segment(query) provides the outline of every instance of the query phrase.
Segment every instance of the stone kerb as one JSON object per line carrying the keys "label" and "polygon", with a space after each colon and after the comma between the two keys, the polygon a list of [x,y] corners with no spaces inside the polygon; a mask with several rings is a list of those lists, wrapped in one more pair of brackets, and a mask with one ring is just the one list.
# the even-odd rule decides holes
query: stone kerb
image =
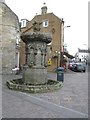
{"label": "stone kerb", "polygon": [[16,81],[18,80],[10,80],[12,81],[7,81],[7,85],[9,89],[15,90],[23,92],[34,93],[39,93],[52,92],[59,89],[63,86],[62,82],[52,80],[48,80],[48,83],[50,84],[42,85],[33,85],[23,84],[19,84],[17,83],[16,85]]}

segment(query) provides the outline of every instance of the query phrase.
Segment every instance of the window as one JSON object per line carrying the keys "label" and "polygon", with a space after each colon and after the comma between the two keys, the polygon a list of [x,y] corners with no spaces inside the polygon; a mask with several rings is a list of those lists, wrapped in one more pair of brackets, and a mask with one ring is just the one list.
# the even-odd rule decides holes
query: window
{"label": "window", "polygon": [[49,23],[48,20],[44,20],[46,21],[43,21],[43,27],[48,27]]}
{"label": "window", "polygon": [[21,28],[26,27],[26,20],[21,20]]}

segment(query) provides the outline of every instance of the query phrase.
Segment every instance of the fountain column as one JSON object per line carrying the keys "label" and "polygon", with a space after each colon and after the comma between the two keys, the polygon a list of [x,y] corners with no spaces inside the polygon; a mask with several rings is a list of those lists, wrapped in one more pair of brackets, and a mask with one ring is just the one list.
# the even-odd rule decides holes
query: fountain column
{"label": "fountain column", "polygon": [[30,50],[26,44],[26,64],[29,65],[30,63]]}

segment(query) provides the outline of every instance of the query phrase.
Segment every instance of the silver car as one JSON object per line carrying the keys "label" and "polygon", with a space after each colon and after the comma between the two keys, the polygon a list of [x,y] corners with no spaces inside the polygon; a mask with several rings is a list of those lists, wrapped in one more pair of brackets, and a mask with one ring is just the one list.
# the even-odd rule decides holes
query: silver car
{"label": "silver car", "polygon": [[72,65],[72,70],[76,72],[85,72],[86,70],[86,65],[83,63],[76,63]]}

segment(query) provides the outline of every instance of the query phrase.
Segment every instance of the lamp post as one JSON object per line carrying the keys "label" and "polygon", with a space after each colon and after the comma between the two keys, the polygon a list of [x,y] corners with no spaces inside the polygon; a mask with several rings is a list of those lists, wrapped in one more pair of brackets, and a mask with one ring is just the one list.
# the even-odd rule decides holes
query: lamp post
{"label": "lamp post", "polygon": [[63,67],[63,58],[64,46],[63,47],[64,43],[64,29],[68,27],[72,27],[70,26],[64,26],[64,22],[62,18],[61,23],[61,33],[60,46],[60,67]]}

